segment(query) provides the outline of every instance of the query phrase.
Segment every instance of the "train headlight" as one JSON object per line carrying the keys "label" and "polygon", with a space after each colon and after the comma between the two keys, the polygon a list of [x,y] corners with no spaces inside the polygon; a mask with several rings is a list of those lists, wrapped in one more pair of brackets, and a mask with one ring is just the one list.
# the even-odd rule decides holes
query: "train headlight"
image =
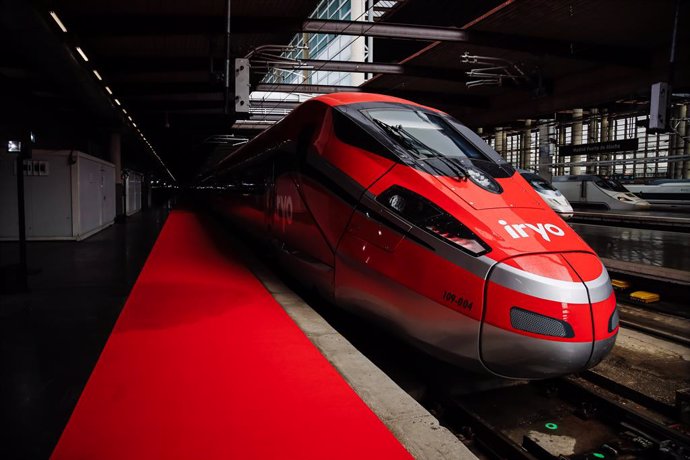
{"label": "train headlight", "polygon": [[474,256],[482,255],[490,251],[490,247],[468,228],[452,216],[427,199],[409,190],[399,186],[393,186],[378,196],[377,201],[384,205],[414,225],[424,230],[434,236]]}
{"label": "train headlight", "polygon": [[391,208],[399,212],[399,213],[403,213],[407,203],[405,198],[398,194],[394,194],[389,198],[388,203]]}
{"label": "train headlight", "polygon": [[478,185],[484,189],[490,192],[499,194],[503,191],[501,187],[492,177],[485,173],[481,170],[475,167],[468,167],[467,170],[467,174],[471,181]]}

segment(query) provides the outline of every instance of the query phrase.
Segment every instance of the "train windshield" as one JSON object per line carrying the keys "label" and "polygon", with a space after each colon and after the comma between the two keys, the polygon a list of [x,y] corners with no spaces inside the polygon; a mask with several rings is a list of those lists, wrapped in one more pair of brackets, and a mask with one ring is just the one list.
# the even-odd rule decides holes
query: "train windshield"
{"label": "train windshield", "polygon": [[382,109],[371,109],[362,111],[394,140],[417,158],[421,160],[440,157],[475,160],[490,160],[481,151],[450,126],[441,116],[414,110]]}
{"label": "train windshield", "polygon": [[534,188],[539,191],[556,191],[557,189],[553,187],[554,186],[543,178],[536,174],[530,173],[522,173],[522,175],[530,184]]}
{"label": "train windshield", "polygon": [[629,192],[621,183],[613,179],[608,179],[600,177],[595,180],[595,184],[601,188],[612,191],[616,192],[620,192],[624,193]]}

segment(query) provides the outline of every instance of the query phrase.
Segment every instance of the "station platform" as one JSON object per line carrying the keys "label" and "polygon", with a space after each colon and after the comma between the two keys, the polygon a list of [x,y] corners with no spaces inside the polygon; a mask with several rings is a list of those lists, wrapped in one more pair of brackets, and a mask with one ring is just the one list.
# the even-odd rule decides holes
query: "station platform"
{"label": "station platform", "polygon": [[126,300],[167,218],[167,206],[158,206],[138,213],[82,241],[33,241],[28,243],[29,292],[16,292],[14,266],[19,258],[18,243],[0,241],[0,381],[0,459],[47,459],[54,448]]}
{"label": "station platform", "polygon": [[597,225],[569,222],[572,228],[595,250],[609,270],[646,276],[656,279],[684,284],[690,284],[690,245],[688,245],[688,234],[680,232]]}
{"label": "station platform", "polygon": [[669,210],[627,211],[577,209],[574,213],[572,220],[576,222],[632,226],[638,227],[661,228],[683,232],[690,232],[690,213],[686,212],[676,212]]}
{"label": "station platform", "polygon": [[[317,348],[246,265],[216,223],[191,211],[172,211],[124,307],[51,458],[56,459],[89,458],[111,459],[132,458],[353,459],[411,459],[410,445],[429,443],[433,452],[448,450],[452,455],[437,458],[470,458],[469,451],[458,454],[458,446],[444,446],[435,439],[406,441],[407,448],[392,434],[390,420],[401,418],[389,404],[376,414],[358,395],[350,384],[358,378],[345,376],[329,362],[342,359],[322,355],[323,348]],[[416,423],[442,433],[443,427],[432,426],[416,414]],[[325,330],[324,324],[310,327]],[[415,458],[434,458],[415,454]],[[372,386],[363,392],[376,391]]]}

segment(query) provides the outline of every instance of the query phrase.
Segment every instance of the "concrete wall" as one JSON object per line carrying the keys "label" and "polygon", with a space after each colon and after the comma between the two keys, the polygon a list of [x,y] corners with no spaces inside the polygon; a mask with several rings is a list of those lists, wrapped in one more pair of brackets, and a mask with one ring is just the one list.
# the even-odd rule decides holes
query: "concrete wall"
{"label": "concrete wall", "polygon": [[[71,239],[82,239],[113,223],[115,215],[115,175],[113,165],[104,161],[77,151],[53,151],[35,150],[32,155],[32,161],[43,162],[48,166],[45,174],[25,176],[25,203],[27,238],[32,240]],[[17,197],[15,165],[16,157],[12,155],[1,155],[0,160],[0,239],[18,239]]]}
{"label": "concrete wall", "polygon": [[138,212],[142,209],[142,195],[143,175],[137,172],[129,171],[125,182],[126,194],[126,214],[129,216]]}

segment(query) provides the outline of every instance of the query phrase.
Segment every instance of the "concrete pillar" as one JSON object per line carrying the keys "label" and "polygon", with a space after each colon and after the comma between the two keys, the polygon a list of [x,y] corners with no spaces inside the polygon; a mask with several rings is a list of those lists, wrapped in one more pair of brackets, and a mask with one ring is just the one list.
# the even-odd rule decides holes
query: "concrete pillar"
{"label": "concrete pillar", "polygon": [[[305,47],[302,52],[302,59],[310,59],[310,53],[309,46],[310,34],[306,32],[302,34],[302,39]],[[311,83],[310,79],[310,75],[311,71],[306,69],[302,71],[302,82],[307,84]]]}
{"label": "concrete pillar", "polygon": [[[679,116],[680,122],[677,129],[678,133],[682,136],[677,136],[678,138],[680,148],[677,152],[677,154],[690,155],[690,123],[687,122],[688,112],[688,104],[681,104],[679,110]],[[681,173],[679,174],[679,178],[690,179],[690,160],[684,160],[682,163]],[[684,137],[684,139],[680,137]]]}
{"label": "concrete pillar", "polygon": [[[583,126],[582,122],[583,116],[583,109],[574,109],[573,112],[572,141],[572,145],[582,145],[582,136]],[[573,155],[571,158],[571,163],[577,163],[585,161],[586,157],[585,155]],[[571,169],[571,174],[575,175],[579,175],[583,173],[584,169],[582,166],[573,166]]]}
{"label": "concrete pillar", "polygon": [[115,165],[115,186],[116,208],[116,219],[122,218],[125,214],[124,199],[124,190],[122,176],[121,147],[121,133],[117,132],[112,132],[110,137],[109,154],[110,161]]}
{"label": "concrete pillar", "polygon": [[[599,118],[598,113],[598,109],[592,108],[590,114],[590,118],[587,143],[595,143],[599,142],[599,123],[598,125]],[[597,174],[598,165],[588,165],[586,168],[586,172],[589,174]],[[598,155],[587,155],[587,161],[596,161],[600,159]]]}
{"label": "concrete pillar", "polygon": [[[684,130],[682,130],[680,125],[678,125],[675,131],[669,134],[668,149],[669,147],[668,156],[675,156],[683,154],[683,140],[679,134],[683,134]],[[683,162],[669,161],[667,169],[667,176],[673,179],[682,177],[683,171]],[[673,120],[682,119],[681,114],[684,108],[684,104],[681,104],[676,107],[670,107],[670,119]],[[673,121],[668,124],[672,125]]]}
{"label": "concrete pillar", "polygon": [[[558,146],[562,146],[566,144],[566,131],[565,127],[562,123],[560,126],[559,133]],[[561,165],[557,167],[557,175],[564,175],[565,166]],[[563,157],[559,152],[557,163],[563,163]]]}
{"label": "concrete pillar", "polygon": [[[365,55],[366,37],[356,37],[350,46],[351,53],[350,56],[350,61],[357,62],[361,62],[365,61]],[[365,12],[367,0],[350,0],[351,4],[351,17],[353,21],[367,21],[369,15]],[[351,85],[358,86],[364,82],[366,76],[362,73],[351,73]],[[346,44],[352,38],[345,36],[342,37]]]}
{"label": "concrete pillar", "polygon": [[600,142],[607,142],[609,139],[609,115],[606,109],[604,109],[601,118]]}
{"label": "concrete pillar", "polygon": [[[600,142],[607,142],[609,139],[609,116],[605,108],[601,117],[601,121]],[[609,175],[609,165],[603,165],[599,167],[599,174],[604,175]],[[603,161],[608,161],[610,158],[608,154],[602,154],[599,158]]]}
{"label": "concrete pillar", "polygon": [[525,128],[523,131],[522,139],[522,143],[520,151],[520,167],[526,169],[530,169],[531,165],[530,156],[532,144],[531,133],[532,120],[525,120]]}
{"label": "concrete pillar", "polygon": [[554,135],[554,127],[544,120],[539,126],[539,140],[538,171],[539,175],[550,181],[551,181],[553,170],[550,164],[553,163],[553,145],[550,140]]}
{"label": "concrete pillar", "polygon": [[505,158],[505,153],[507,149],[507,140],[505,132],[503,128],[498,127],[495,131],[495,150]]}

